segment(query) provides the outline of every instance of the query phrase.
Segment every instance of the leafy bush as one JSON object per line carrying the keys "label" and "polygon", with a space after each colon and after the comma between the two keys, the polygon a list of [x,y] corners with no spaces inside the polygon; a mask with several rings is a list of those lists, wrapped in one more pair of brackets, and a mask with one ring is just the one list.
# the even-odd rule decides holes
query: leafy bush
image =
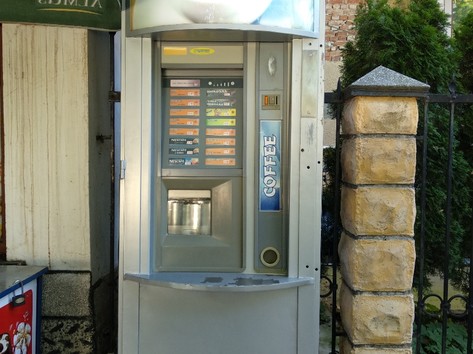
{"label": "leafy bush", "polygon": [[[442,354],[442,324],[438,321],[434,321],[422,326],[421,354]],[[467,352],[467,331],[464,325],[451,321],[449,321],[446,341],[447,353],[452,354],[463,354]],[[415,350],[417,344],[414,339],[413,348]]]}
{"label": "leafy bush", "polygon": [[391,7],[386,0],[375,1],[370,0],[359,8],[355,20],[357,34],[353,42],[348,42],[343,50],[342,83],[345,87],[378,66],[382,65],[403,74],[429,84],[432,92],[446,91],[456,67],[454,53],[450,49],[451,42],[445,31],[448,24],[448,16],[440,9],[437,0],[413,0],[406,9],[399,7]]}
{"label": "leafy bush", "polygon": [[[448,17],[440,8],[437,0],[413,0],[405,7],[389,5],[386,0],[368,0],[358,11],[355,21],[357,35],[354,41],[348,43],[343,51],[342,82],[345,87],[375,68],[381,65],[430,85],[432,93],[446,93],[453,78],[458,75],[460,65],[470,65],[472,56],[458,54],[454,49],[453,42],[447,35]],[[430,104],[429,109],[428,150],[426,196],[426,221],[425,266],[424,283],[428,283],[427,275],[442,273],[446,259],[444,238],[446,233],[446,205],[447,197],[446,178],[448,150],[448,137],[450,113],[446,107]],[[457,284],[463,283],[466,279],[463,275],[465,252],[470,248],[464,248],[469,238],[469,226],[471,221],[470,184],[471,167],[465,156],[466,152],[470,155],[473,163],[473,153],[469,154],[468,146],[471,150],[471,135],[465,127],[472,126],[472,120],[459,120],[462,134],[470,134],[454,140],[453,173],[452,219],[450,226],[450,274],[454,276]],[[473,38],[470,34],[466,34],[464,49],[471,48]],[[464,27],[458,26],[458,32],[464,34],[471,31],[472,26],[468,23]],[[416,236],[419,236],[419,222],[416,222]],[[418,191],[423,187],[417,180]],[[459,126],[455,125],[455,131],[459,133]],[[415,238],[419,248],[419,237]],[[423,129],[421,120],[419,131]],[[467,59],[463,63],[460,58]],[[418,168],[422,165],[418,160]],[[420,112],[421,119],[424,113]]]}
{"label": "leafy bush", "polygon": [[455,27],[454,34],[456,48],[459,53],[459,63],[460,81],[467,92],[473,92],[473,6],[470,12],[467,13]]}

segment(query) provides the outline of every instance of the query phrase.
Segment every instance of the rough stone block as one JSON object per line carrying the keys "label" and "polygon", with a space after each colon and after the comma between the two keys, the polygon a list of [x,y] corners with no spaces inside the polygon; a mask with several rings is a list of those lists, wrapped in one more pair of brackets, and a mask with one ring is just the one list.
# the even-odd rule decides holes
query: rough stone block
{"label": "rough stone block", "polygon": [[415,138],[381,137],[358,137],[343,141],[341,158],[342,166],[342,177],[343,181],[353,184],[413,184],[415,179],[416,155],[416,143]]}
{"label": "rough stone block", "polygon": [[92,319],[87,319],[83,318],[79,319],[70,319],[44,318],[42,320],[41,345],[41,353],[59,354],[62,353],[71,353],[90,354],[95,353],[93,337],[94,337],[94,328]]}
{"label": "rough stone block", "polygon": [[369,186],[354,188],[343,186],[341,193],[341,218],[344,229],[354,235],[408,235],[413,236],[416,211],[415,204],[415,193],[413,188],[403,187],[385,187],[381,186],[373,187]]}
{"label": "rough stone block", "polygon": [[376,347],[356,347],[352,346],[348,339],[342,338],[340,342],[340,353],[343,354],[412,354],[412,348],[408,347],[402,348],[395,348],[391,347],[387,348],[383,348],[382,346]]}
{"label": "rough stone block", "polygon": [[371,239],[361,238],[356,240],[343,233],[339,245],[339,252],[341,271],[344,280],[351,289],[359,291],[407,291],[411,290],[415,263],[415,245],[413,239],[388,238]]}
{"label": "rough stone block", "polygon": [[75,273],[69,272],[64,273],[48,273],[43,276],[43,293],[42,312],[43,316],[59,316],[57,317],[69,316],[78,317],[91,315],[91,307],[89,297],[91,284],[90,273],[86,272]]}
{"label": "rough stone block", "polygon": [[351,342],[355,345],[397,345],[410,344],[412,339],[412,335],[414,315],[414,302],[412,294],[387,295],[386,293],[359,293],[353,294],[349,288],[343,283],[340,292],[340,310],[343,326]]}
{"label": "rough stone block", "polygon": [[373,97],[359,96],[351,99],[344,106],[342,125],[342,134],[416,134],[418,119],[418,108],[416,99],[412,97]]}

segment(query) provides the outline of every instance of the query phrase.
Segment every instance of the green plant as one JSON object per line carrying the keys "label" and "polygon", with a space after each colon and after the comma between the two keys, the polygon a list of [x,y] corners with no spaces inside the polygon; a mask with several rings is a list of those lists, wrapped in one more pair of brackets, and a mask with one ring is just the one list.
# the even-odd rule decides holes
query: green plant
{"label": "green plant", "polygon": [[455,46],[459,54],[458,58],[459,62],[460,81],[467,92],[473,92],[473,20],[473,0],[469,11],[458,22],[454,30]]}
{"label": "green plant", "polygon": [[[437,0],[412,0],[407,7],[392,6],[385,0],[368,0],[358,11],[355,21],[357,33],[354,41],[348,43],[343,51],[342,82],[345,87],[375,68],[381,65],[430,85],[432,93],[447,93],[453,76],[458,76],[459,61],[463,56],[456,51],[452,41],[447,35],[448,17],[440,8]],[[424,187],[418,179],[416,183],[417,189],[426,188],[425,256],[423,260],[425,265],[424,284],[428,283],[428,276],[442,273],[447,260],[445,250],[447,189],[446,180],[447,169],[450,113],[447,107],[430,104],[429,109],[427,182]],[[464,283],[464,262],[466,246],[470,237],[471,209],[470,186],[471,166],[465,155],[469,156],[473,164],[473,153],[470,153],[472,135],[466,136],[461,135],[452,142],[455,149],[453,155],[452,217],[449,227],[450,237],[449,270],[457,284]],[[472,120],[467,121],[460,118],[455,124],[454,130],[458,133],[467,134],[468,130],[463,126],[472,126]],[[420,222],[416,222],[416,243],[419,251]],[[473,43],[473,38],[468,36],[465,40],[469,44]],[[421,156],[419,152],[418,167],[422,166]],[[422,118],[418,132],[423,130]],[[417,177],[422,176],[419,168]],[[459,27],[462,33],[468,32]],[[418,116],[423,117],[422,110]],[[465,58],[471,61],[471,56]],[[421,204],[418,198],[417,205]],[[418,151],[422,151],[420,145]]]}
{"label": "green plant", "polygon": [[[442,354],[442,323],[438,321],[433,321],[422,326],[421,354]],[[446,342],[447,352],[449,354],[463,354],[467,352],[467,331],[464,325],[449,320]],[[413,344],[413,351],[415,351],[417,343],[414,339]]]}
{"label": "green plant", "polygon": [[454,5],[454,13],[453,15],[454,29],[457,22],[461,22],[467,14],[471,13],[473,10],[473,0],[455,0],[453,1]]}
{"label": "green plant", "polygon": [[450,49],[451,41],[445,33],[448,23],[448,17],[440,8],[437,0],[412,0],[407,8],[403,8],[389,5],[387,0],[374,1],[368,0],[365,5],[359,7],[355,20],[357,34],[353,42],[348,42],[343,50],[342,83],[345,87],[375,68],[381,65],[431,85],[431,92],[443,92],[447,90],[452,74],[456,72],[456,63],[453,53]]}

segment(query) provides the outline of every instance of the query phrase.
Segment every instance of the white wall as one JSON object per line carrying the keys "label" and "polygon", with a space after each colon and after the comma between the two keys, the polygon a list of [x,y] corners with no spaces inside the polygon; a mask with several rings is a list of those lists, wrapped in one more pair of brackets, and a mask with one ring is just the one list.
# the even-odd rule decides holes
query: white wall
{"label": "white wall", "polygon": [[83,29],[71,29],[56,27],[3,24],[5,150],[5,170],[7,257],[11,260],[22,259],[31,264],[49,265],[52,269],[90,270],[89,174],[88,167],[89,142],[88,73],[88,31]]}

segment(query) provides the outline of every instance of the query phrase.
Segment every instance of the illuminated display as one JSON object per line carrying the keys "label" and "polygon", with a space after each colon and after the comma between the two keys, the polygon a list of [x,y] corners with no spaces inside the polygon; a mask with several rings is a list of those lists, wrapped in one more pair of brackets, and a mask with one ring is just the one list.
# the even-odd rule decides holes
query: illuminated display
{"label": "illuminated display", "polygon": [[[161,26],[193,24],[233,24],[250,25],[247,27],[265,26],[291,30],[298,30],[310,32],[316,32],[318,19],[318,4],[312,0],[218,0],[182,0],[178,1],[158,0],[132,0],[131,5],[131,30],[143,29]],[[210,55],[208,48],[195,48],[193,55]],[[179,55],[178,48],[174,48],[174,55]]]}
{"label": "illuminated display", "polygon": [[239,78],[174,78],[164,79],[164,88],[163,130],[164,134],[163,145],[163,168],[182,168],[186,169],[213,168],[241,168],[243,119],[242,114],[243,106],[242,102],[243,80]]}

